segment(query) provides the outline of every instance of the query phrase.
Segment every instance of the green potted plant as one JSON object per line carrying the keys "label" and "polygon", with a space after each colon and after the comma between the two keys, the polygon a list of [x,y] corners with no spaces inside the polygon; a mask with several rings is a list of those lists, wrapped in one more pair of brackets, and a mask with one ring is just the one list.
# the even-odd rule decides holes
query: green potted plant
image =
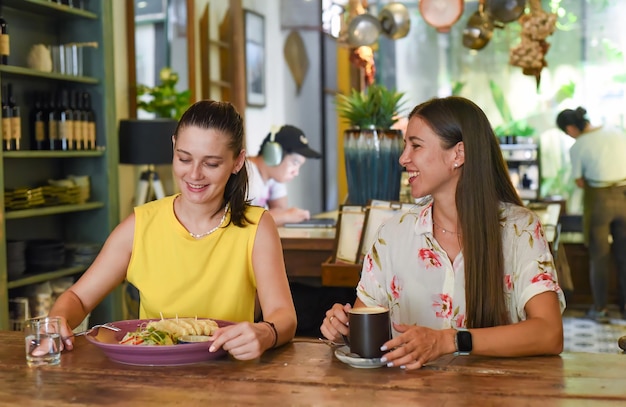
{"label": "green potted plant", "polygon": [[355,205],[365,205],[371,199],[398,201],[400,189],[402,169],[398,161],[403,147],[402,131],[390,128],[399,120],[398,113],[403,104],[404,93],[391,89],[379,84],[372,84],[364,91],[353,90],[347,95],[338,95],[336,102],[338,114],[350,124],[351,128],[344,132],[344,153],[348,190],[348,203]]}
{"label": "green potted plant", "polygon": [[137,87],[138,108],[151,113],[155,113],[156,116],[162,118],[170,118],[178,120],[190,104],[190,91],[186,90],[181,92],[177,91],[175,87],[179,79],[178,74],[168,67],[161,68],[159,77],[162,84],[152,87],[139,84]]}
{"label": "green potted plant", "polygon": [[368,87],[366,91],[359,91],[352,89],[349,95],[338,94],[337,99],[337,108],[340,116],[350,123],[352,127],[365,129],[366,128],[390,129],[394,123],[398,121],[398,113],[404,103],[403,98],[405,94],[378,84],[374,84]]}

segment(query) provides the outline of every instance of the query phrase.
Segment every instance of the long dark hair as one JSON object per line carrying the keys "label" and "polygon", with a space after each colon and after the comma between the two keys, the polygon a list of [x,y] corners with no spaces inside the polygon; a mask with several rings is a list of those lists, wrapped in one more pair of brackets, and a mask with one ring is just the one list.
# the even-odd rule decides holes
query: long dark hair
{"label": "long dark hair", "polygon": [[408,117],[421,117],[439,137],[444,149],[453,148],[458,142],[463,142],[465,158],[456,191],[456,205],[461,229],[463,233],[462,241],[465,266],[466,326],[472,328],[488,327],[509,324],[510,320],[505,301],[504,286],[504,265],[502,235],[500,223],[500,202],[505,202],[523,205],[510,179],[507,167],[492,128],[485,114],[476,104],[463,97],[452,97],[432,99],[415,107]]}
{"label": "long dark hair", "polygon": [[[178,123],[174,136],[176,139],[180,130],[191,126],[206,130],[216,130],[229,138],[228,148],[236,159],[244,148],[244,128],[243,119],[231,103],[208,100],[202,100],[191,105],[182,116]],[[226,185],[224,193],[224,205],[229,204],[231,214],[230,221],[240,228],[251,221],[244,214],[249,203],[247,199],[248,183],[248,176],[245,163],[239,172],[231,175]],[[223,207],[216,212],[222,211]]]}
{"label": "long dark hair", "polygon": [[562,111],[557,115],[556,122],[557,126],[565,133],[568,125],[573,125],[582,132],[586,127],[590,123],[586,116],[587,110],[581,107],[577,107],[575,110],[570,109],[566,109]]}

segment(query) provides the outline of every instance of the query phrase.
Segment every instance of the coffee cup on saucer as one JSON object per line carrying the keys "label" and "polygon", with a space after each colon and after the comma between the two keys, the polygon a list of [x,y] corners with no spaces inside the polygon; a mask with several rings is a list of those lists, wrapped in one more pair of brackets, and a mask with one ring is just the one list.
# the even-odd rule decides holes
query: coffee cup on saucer
{"label": "coffee cup on saucer", "polygon": [[350,352],[364,358],[370,359],[383,357],[384,352],[380,350],[381,346],[391,338],[391,327],[389,309],[381,307],[361,307],[352,309],[348,312],[350,331],[348,341]]}

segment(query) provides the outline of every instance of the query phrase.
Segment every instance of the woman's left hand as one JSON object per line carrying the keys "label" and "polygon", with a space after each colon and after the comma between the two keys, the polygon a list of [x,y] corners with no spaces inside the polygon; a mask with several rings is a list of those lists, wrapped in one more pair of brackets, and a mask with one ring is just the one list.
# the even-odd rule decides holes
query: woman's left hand
{"label": "woman's left hand", "polygon": [[223,327],[218,329],[214,336],[213,342],[209,349],[209,352],[214,352],[221,348],[228,352],[235,358],[241,360],[250,360],[261,356],[264,351],[267,347],[264,347],[262,338],[266,338],[270,333],[267,324],[256,324],[248,322],[242,322],[237,324]]}
{"label": "woman's left hand", "polygon": [[382,357],[388,362],[388,366],[398,366],[407,370],[418,369],[428,362],[436,359],[446,353],[446,330],[435,330],[425,327],[413,325],[397,324],[393,324],[395,330],[402,334],[386,342],[383,346],[392,350]]}

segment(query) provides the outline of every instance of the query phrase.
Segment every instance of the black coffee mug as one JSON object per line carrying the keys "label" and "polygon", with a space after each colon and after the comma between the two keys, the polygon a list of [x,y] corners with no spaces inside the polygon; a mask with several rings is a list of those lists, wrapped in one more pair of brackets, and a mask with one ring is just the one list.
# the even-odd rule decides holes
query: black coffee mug
{"label": "black coffee mug", "polygon": [[350,330],[348,343],[350,348],[350,352],[357,354],[363,358],[380,358],[385,352],[381,351],[380,347],[391,338],[391,330],[389,310],[382,307],[362,307],[349,310],[349,324]]}

